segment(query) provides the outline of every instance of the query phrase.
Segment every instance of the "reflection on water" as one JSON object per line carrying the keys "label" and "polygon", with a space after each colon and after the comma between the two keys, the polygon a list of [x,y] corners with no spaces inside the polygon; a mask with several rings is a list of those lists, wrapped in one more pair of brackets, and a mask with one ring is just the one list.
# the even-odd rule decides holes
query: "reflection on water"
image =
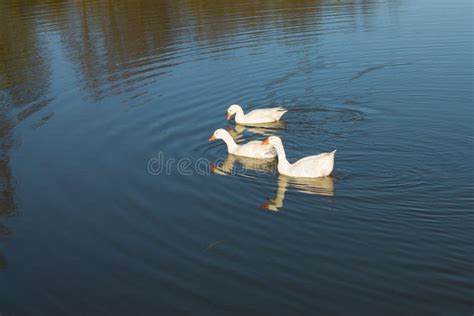
{"label": "reflection on water", "polygon": [[[173,66],[173,51],[176,39],[183,35],[179,27],[180,18],[177,6],[171,1],[80,1],[73,4],[65,3],[65,16],[58,21],[58,28],[64,48],[68,57],[75,66],[77,73],[81,76],[82,87],[94,101],[108,96],[125,93],[131,98],[139,98],[144,102],[148,102],[150,97],[147,93],[146,87],[156,82],[156,78],[167,73],[167,69]],[[173,30],[172,36],[169,31]]]}
{"label": "reflection on water", "polygon": [[281,121],[270,123],[260,124],[257,126],[246,126],[238,124],[235,124],[233,128],[230,127],[226,129],[236,141],[244,139],[244,133],[247,132],[261,135],[266,136],[270,136],[275,134],[275,130],[280,130],[285,129],[286,125],[283,119]]}
{"label": "reflection on water", "polygon": [[[334,180],[332,176],[328,177],[314,178],[296,178],[288,177],[278,173],[277,182],[277,188],[275,196],[269,199],[268,203],[263,204],[263,208],[273,211],[277,211],[284,206],[285,195],[290,186],[298,192],[313,195],[330,196],[334,196]],[[241,176],[255,178],[248,172],[250,171],[261,175],[276,174],[276,167],[277,163],[276,159],[270,159],[266,160],[241,157],[229,154],[225,160],[221,163],[216,165],[212,164],[210,170],[215,174],[226,176]]]}
{"label": "reflection on water", "polygon": [[[14,190],[13,179],[9,165],[8,152],[11,145],[7,143],[12,139],[9,137],[0,138],[1,143],[0,158],[0,216],[9,216],[15,213],[16,206],[15,205],[13,189]],[[1,127],[5,127],[5,125],[1,125]]]}
{"label": "reflection on water", "polygon": [[7,268],[7,263],[6,259],[2,253],[0,253],[0,270],[3,270]]}
{"label": "reflection on water", "polygon": [[0,19],[2,23],[0,30],[0,100],[3,106],[0,110],[9,118],[19,115],[24,117],[31,113],[39,110],[46,105],[45,100],[50,85],[51,75],[50,57],[43,38],[36,28],[35,19],[20,18],[31,13],[31,6],[20,1],[5,1],[0,4]]}
{"label": "reflection on water", "polygon": [[[9,152],[14,143],[12,131],[23,120],[40,111],[45,113],[30,126],[37,128],[54,118],[54,112],[47,109],[49,103],[57,97],[57,92],[52,92],[53,66],[57,53],[61,49],[72,65],[85,99],[93,102],[117,95],[124,95],[121,101],[128,104],[141,105],[156,100],[157,95],[150,92],[150,86],[157,84],[157,79],[171,71],[179,64],[202,58],[216,58],[224,55],[231,50],[248,46],[257,52],[259,39],[269,36],[264,28],[276,21],[284,32],[296,34],[305,29],[305,25],[314,25],[314,15],[319,11],[318,0],[281,1],[277,3],[244,0],[238,3],[228,0],[216,3],[204,0],[189,1],[158,1],[150,0],[128,1],[36,1],[13,0],[0,2],[0,19],[3,23],[0,32],[0,217],[15,214],[14,189],[9,162]],[[210,50],[194,56],[188,43],[197,42]],[[266,130],[259,128],[246,128],[249,132],[267,135]],[[51,46],[52,36],[59,37],[61,48]],[[289,44],[294,39],[285,36],[274,40]],[[244,131],[242,127],[236,125],[236,139]],[[350,1],[344,6],[357,6]],[[296,12],[292,10],[295,5],[301,8]]]}
{"label": "reflection on water", "polygon": [[[65,52],[72,63],[84,89],[92,100],[99,100],[110,95],[127,94],[127,100],[139,98],[141,104],[148,103],[156,97],[149,94],[146,88],[156,82],[157,78],[168,72],[190,54],[186,43],[194,39],[205,41],[207,46],[214,50],[201,58],[215,58],[231,50],[248,46],[257,51],[259,40],[269,36],[265,30],[270,25],[280,27],[288,36],[275,37],[276,41],[290,45],[294,42],[302,42],[302,38],[290,36],[315,27],[321,9],[319,0],[280,1],[276,3],[244,0],[237,5],[229,0],[216,3],[204,0],[188,1],[155,1],[151,0],[127,1],[49,1],[49,5],[41,5],[41,1],[27,1],[14,0],[0,3],[0,17],[6,26],[0,30],[0,43],[3,48],[0,52],[0,89],[8,92],[7,100],[21,106],[36,107],[31,111],[36,111],[45,106],[45,103],[34,105],[30,103],[47,95],[50,86],[52,57],[41,34],[47,31],[58,32]],[[360,3],[349,1],[325,4],[324,9],[336,13],[346,15],[348,19],[355,19],[354,13],[361,11],[370,13],[375,2],[367,0]],[[273,87],[283,84],[290,77],[286,76],[268,83]],[[234,40],[238,33],[253,35]],[[303,63],[302,67],[308,71],[310,64]]]}
{"label": "reflection on water", "polygon": [[263,208],[273,211],[277,211],[284,206],[285,193],[287,192],[289,186],[293,186],[296,190],[296,191],[307,194],[327,196],[334,196],[334,182],[332,176],[311,179],[311,178],[306,179],[304,178],[291,178],[284,175],[278,174],[278,187],[274,198],[270,198],[268,203],[263,204]]}
{"label": "reflection on water", "polygon": [[[468,314],[471,296],[471,252],[466,232],[471,230],[473,201],[472,160],[472,1],[282,0],[278,1],[140,0],[0,0],[0,275],[0,314],[64,314],[71,310],[90,315],[131,313],[192,314],[305,314],[342,315],[347,313],[397,315]],[[333,178],[302,180],[276,175],[276,162],[246,159],[230,155],[212,170],[226,177],[176,174],[153,176],[147,172],[145,160],[162,152],[166,158],[209,162],[226,156],[225,146],[205,142],[212,131],[226,126],[225,110],[232,103],[241,103],[247,110],[278,105],[289,109],[281,125],[260,127],[233,126],[229,131],[240,143],[274,134],[283,137],[291,159],[338,148],[337,183]],[[268,209],[284,211],[276,213],[257,211],[270,195]]]}
{"label": "reflection on water", "polygon": [[[0,222],[0,243],[4,241],[3,240],[6,236],[10,234],[10,232],[9,228],[5,226]],[[0,248],[0,270],[6,269],[7,265],[6,257],[5,257]],[[0,218],[4,216],[5,216],[5,214],[1,214],[0,212]],[[2,203],[5,201],[0,200],[0,203]]]}
{"label": "reflection on water", "polygon": [[[3,220],[16,214],[16,207],[14,193],[14,182],[11,170],[9,164],[9,152],[13,146],[11,121],[6,118],[5,109],[0,108],[0,244],[4,236],[10,235],[10,228],[3,223]],[[6,268],[6,259],[2,253],[2,249],[0,249],[0,270]]]}
{"label": "reflection on water", "polygon": [[257,159],[246,157],[237,156],[232,154],[228,154],[227,158],[221,163],[216,165],[216,164],[211,165],[211,171],[216,174],[223,175],[229,175],[233,174],[236,175],[247,176],[249,171],[251,171],[262,174],[267,173],[274,173],[276,169],[276,159]]}

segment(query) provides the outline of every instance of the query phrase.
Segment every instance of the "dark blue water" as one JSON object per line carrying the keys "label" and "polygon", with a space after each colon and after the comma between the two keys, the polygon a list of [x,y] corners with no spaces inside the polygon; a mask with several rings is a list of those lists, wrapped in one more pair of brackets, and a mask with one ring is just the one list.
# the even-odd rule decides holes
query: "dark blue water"
{"label": "dark blue water", "polygon": [[[471,315],[474,311],[474,245],[473,10],[471,0],[291,1],[18,1],[0,1],[0,315],[404,315]],[[330,178],[311,180],[290,179],[275,173],[275,162],[258,162],[228,156],[223,142],[206,142],[216,128],[228,128],[239,142],[275,135],[281,136],[290,160],[337,149],[334,173]],[[268,128],[244,128],[225,121],[226,108],[235,102],[248,109],[278,105],[289,109],[281,125]]]}

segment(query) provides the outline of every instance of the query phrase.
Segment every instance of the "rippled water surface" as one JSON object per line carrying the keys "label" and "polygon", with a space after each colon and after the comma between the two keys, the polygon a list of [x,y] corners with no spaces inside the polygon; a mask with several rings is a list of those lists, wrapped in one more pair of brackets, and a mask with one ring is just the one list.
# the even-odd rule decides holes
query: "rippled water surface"
{"label": "rippled water surface", "polygon": [[[440,315],[471,315],[474,311],[474,248],[473,13],[471,0],[251,1],[170,1],[40,1],[0,0],[0,315],[8,315]],[[337,149],[334,175],[328,179],[299,180],[277,175],[274,161],[254,161],[227,155],[224,143],[206,141],[216,128],[227,128],[239,142],[275,135],[282,137],[290,160]],[[226,108],[235,102],[247,109],[278,105],[289,109],[282,124],[271,127],[244,128],[225,121]]]}

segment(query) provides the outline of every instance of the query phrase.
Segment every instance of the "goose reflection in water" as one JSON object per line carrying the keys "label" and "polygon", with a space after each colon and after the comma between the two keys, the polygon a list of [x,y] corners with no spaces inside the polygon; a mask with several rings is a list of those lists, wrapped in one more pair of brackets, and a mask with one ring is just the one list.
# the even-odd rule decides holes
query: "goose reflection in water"
{"label": "goose reflection in water", "polygon": [[245,176],[247,171],[253,171],[259,173],[271,173],[276,171],[276,159],[258,159],[239,156],[229,154],[226,159],[222,164],[216,165],[211,163],[210,169],[213,173],[221,175],[229,175],[233,173],[239,174]]}
{"label": "goose reflection in water", "polygon": [[275,198],[270,198],[268,202],[263,204],[262,207],[268,210],[273,211],[277,211],[284,206],[284,202],[285,196],[287,190],[290,185],[294,187],[298,191],[303,193],[315,195],[330,196],[334,196],[334,183],[332,175],[328,177],[312,178],[294,178],[279,174],[278,177],[278,186]]}
{"label": "goose reflection in water", "polygon": [[[262,207],[270,211],[277,211],[284,206],[284,201],[286,192],[290,186],[294,187],[299,192],[313,195],[330,196],[334,196],[334,179],[332,176],[316,178],[296,178],[278,174],[277,181],[277,190],[274,198],[269,198],[267,203],[263,203]],[[234,173],[245,176],[247,171],[252,171],[263,174],[276,173],[276,159],[269,159],[265,160],[242,157],[229,154],[224,162],[218,165],[211,165],[210,169],[213,173],[226,176]]]}
{"label": "goose reflection in water", "polygon": [[250,132],[254,134],[259,134],[265,136],[269,136],[274,135],[274,130],[282,129],[286,129],[286,123],[283,121],[279,121],[277,122],[259,124],[255,126],[246,126],[238,124],[234,124],[234,128],[228,127],[227,130],[235,140],[242,140],[244,132]]}

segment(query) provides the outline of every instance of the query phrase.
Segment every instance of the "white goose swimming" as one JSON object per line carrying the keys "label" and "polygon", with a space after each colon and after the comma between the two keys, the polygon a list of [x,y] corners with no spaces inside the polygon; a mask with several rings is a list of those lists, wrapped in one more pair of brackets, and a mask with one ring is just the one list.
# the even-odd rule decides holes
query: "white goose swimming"
{"label": "white goose swimming", "polygon": [[261,159],[270,159],[276,157],[276,152],[271,145],[265,145],[260,141],[251,141],[245,144],[240,145],[236,143],[230,134],[226,130],[222,129],[217,129],[209,139],[209,141],[213,141],[217,139],[222,139],[226,143],[227,147],[229,153],[240,156]]}
{"label": "white goose swimming", "polygon": [[227,111],[227,120],[231,119],[234,114],[235,116],[235,122],[242,125],[252,125],[270,123],[279,121],[283,115],[288,111],[281,107],[269,108],[257,109],[250,112],[245,115],[240,105],[234,104],[229,107]]}
{"label": "white goose swimming", "polygon": [[271,136],[262,141],[262,144],[266,145],[270,145],[274,147],[277,153],[278,159],[278,164],[277,166],[279,173],[292,177],[299,177],[314,178],[328,176],[332,173],[334,165],[334,159],[336,150],[328,153],[322,153],[318,155],[306,157],[299,160],[292,164],[288,162],[282,142],[280,138],[276,136]]}

